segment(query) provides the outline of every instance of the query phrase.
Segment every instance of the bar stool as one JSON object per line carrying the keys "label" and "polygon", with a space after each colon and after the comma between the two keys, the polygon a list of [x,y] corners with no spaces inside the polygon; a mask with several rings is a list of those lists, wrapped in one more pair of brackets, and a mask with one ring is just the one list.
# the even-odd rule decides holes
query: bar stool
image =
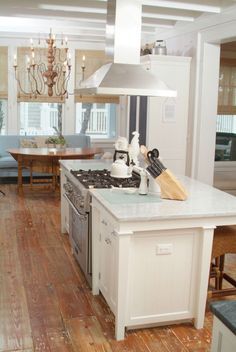
{"label": "bar stool", "polygon": [[[208,297],[221,297],[236,294],[236,280],[234,279],[228,274],[224,271],[225,255],[231,253],[236,253],[236,225],[232,225],[228,226],[220,226],[215,229],[214,233],[212,253],[212,261],[210,269],[210,279],[213,278],[215,279],[215,287],[212,289],[209,288]],[[223,279],[230,283],[234,287],[228,288],[223,288]]]}

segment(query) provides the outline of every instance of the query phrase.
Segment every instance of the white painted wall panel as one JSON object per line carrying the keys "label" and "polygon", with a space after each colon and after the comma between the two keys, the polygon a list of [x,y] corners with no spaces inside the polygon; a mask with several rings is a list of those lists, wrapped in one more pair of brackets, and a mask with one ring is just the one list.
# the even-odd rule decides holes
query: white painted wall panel
{"label": "white painted wall panel", "polygon": [[149,149],[154,148],[158,148],[162,159],[165,165],[175,173],[186,174],[186,160],[187,138],[189,89],[190,67],[191,58],[170,56],[159,56],[151,55],[142,59],[145,66],[150,68],[150,71],[167,84],[171,88],[177,90],[177,98],[150,97],[148,107],[147,130],[147,146]]}

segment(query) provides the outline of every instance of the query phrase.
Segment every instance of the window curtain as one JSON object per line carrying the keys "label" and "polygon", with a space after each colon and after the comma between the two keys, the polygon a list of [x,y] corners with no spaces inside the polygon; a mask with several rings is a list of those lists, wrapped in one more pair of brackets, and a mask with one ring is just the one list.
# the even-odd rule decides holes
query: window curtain
{"label": "window curtain", "polygon": [[6,47],[1,46],[0,49],[0,78],[0,99],[7,99],[8,95],[8,48]]}
{"label": "window curtain", "polygon": [[[64,103],[64,97],[62,100],[60,96],[55,96],[55,90],[52,97],[48,96],[47,91],[47,86],[43,95],[39,95],[36,97],[31,97],[26,93],[30,91],[30,85],[29,85],[27,69],[28,60],[31,60],[31,47],[19,47],[17,50],[17,59],[18,71],[17,73],[23,89],[25,93],[21,91],[19,85],[17,89],[17,102],[33,102]],[[47,48],[38,48],[34,47],[35,57],[35,64],[44,63],[47,67]],[[41,80],[37,79],[37,81],[40,87],[44,85]],[[59,59],[59,52],[56,52],[56,63]]]}
{"label": "window curtain", "polygon": [[[106,56],[104,51],[88,50],[76,50],[75,53],[75,89],[79,88],[82,78],[82,74],[83,56],[85,56],[85,60],[84,65],[85,63],[84,80],[90,76],[99,68],[103,65],[112,61]],[[83,95],[75,94],[75,102],[90,103],[119,103],[119,96],[91,95]]]}

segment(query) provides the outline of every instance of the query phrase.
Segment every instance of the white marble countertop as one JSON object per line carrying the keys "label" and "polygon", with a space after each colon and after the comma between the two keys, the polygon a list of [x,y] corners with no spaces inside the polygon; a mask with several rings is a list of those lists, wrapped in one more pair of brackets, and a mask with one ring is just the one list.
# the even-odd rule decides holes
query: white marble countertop
{"label": "white marble countertop", "polygon": [[[209,217],[235,217],[235,225],[236,223],[236,197],[193,179],[183,176],[176,176],[185,187],[188,193],[188,198],[186,201],[166,200],[160,198],[160,194],[155,194],[156,202],[153,197],[140,196],[136,193],[132,195],[128,195],[119,190],[104,190],[94,189],[90,191],[92,195],[99,202],[119,221],[145,221],[171,219],[179,219]],[[63,160],[59,162],[68,170],[89,169],[110,169],[111,161],[98,160],[95,159],[91,160]]]}
{"label": "white marble countertop", "polygon": [[[138,196],[144,200],[137,203],[126,202],[127,196],[124,192],[123,197],[123,204],[120,200],[120,195],[117,202],[112,200],[112,197],[116,196],[115,192],[122,192],[108,189],[100,191],[99,189],[92,190],[92,196],[98,200],[114,217],[120,221],[148,221],[153,220],[176,219],[216,217],[230,217],[235,216],[235,224],[236,222],[236,197],[228,194],[210,186],[184,176],[177,176],[188,192],[188,198],[186,201],[166,200],[160,198],[160,194],[156,194],[157,200],[155,203],[153,199],[149,202],[145,200],[145,196]],[[111,201],[107,195],[104,196],[104,192],[111,194]],[[137,193],[132,196],[137,197]]]}

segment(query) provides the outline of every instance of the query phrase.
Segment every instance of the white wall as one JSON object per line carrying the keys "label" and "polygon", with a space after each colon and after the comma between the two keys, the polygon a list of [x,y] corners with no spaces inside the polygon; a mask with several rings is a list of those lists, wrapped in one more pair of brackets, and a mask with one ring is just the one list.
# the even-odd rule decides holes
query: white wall
{"label": "white wall", "polygon": [[186,175],[192,176],[192,158],[193,152],[194,130],[194,126],[195,122],[194,119],[195,97],[196,74],[197,66],[197,48],[198,38],[196,32],[192,32],[185,34],[172,38],[171,38],[166,41],[167,45],[167,54],[172,55],[187,56],[192,58],[191,62],[190,71],[189,101],[189,108],[187,126],[187,134],[186,157]]}

